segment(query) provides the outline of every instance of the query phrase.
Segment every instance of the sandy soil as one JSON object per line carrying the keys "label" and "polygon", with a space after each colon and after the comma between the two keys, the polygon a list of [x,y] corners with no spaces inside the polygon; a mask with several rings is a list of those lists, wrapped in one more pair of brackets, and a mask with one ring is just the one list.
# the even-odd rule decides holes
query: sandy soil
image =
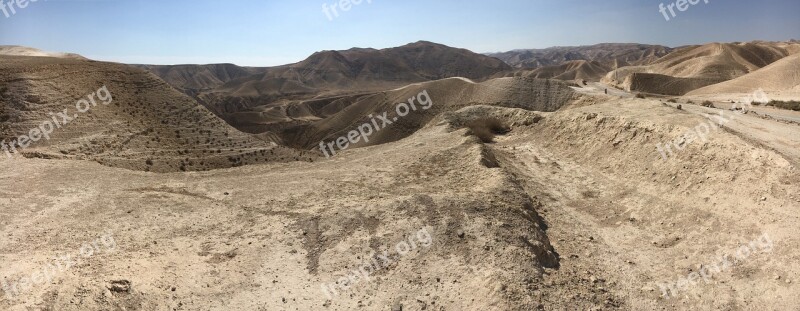
{"label": "sandy soil", "polygon": [[[513,77],[477,81],[454,78],[418,83],[397,90],[304,101],[285,110],[261,109],[267,118],[307,117],[282,133],[243,134],[191,99],[145,71],[120,64],[9,56],[0,61],[2,119],[0,129],[5,138],[18,135],[102,84],[113,90],[115,103],[93,111],[20,156],[0,159],[0,257],[0,310],[675,310],[800,310],[800,250],[796,229],[800,221],[800,125],[797,113],[760,106],[743,115],[727,107],[733,94],[713,94],[702,97],[651,97],[645,100],[596,82],[580,88],[571,83]],[[366,141],[326,159],[315,151],[317,143],[342,137],[372,118],[423,92],[433,101],[429,109],[395,120]],[[713,99],[717,108],[686,104],[688,100]],[[85,135],[97,138],[92,146],[70,147]],[[301,146],[302,152],[280,144]],[[77,80],[69,72],[85,73]]]}
{"label": "sandy soil", "polygon": [[[679,111],[656,100],[622,99],[552,113],[535,113],[518,109],[478,106],[444,114],[411,136],[392,143],[350,150],[327,161],[265,164],[202,172],[156,174],[107,167],[85,161],[28,159],[2,160],[0,176],[11,182],[2,187],[0,227],[0,274],[9,285],[17,284],[17,296],[9,300],[8,287],[3,290],[0,310],[393,310],[475,310],[654,309],[789,310],[798,308],[798,239],[794,233],[800,218],[796,145],[792,145],[798,126],[745,115],[712,132],[705,143],[693,142],[667,161],[659,158],[654,144],[669,141],[706,120],[691,109]],[[694,281],[666,299],[658,285],[700,272],[698,265],[713,263],[717,254],[734,251],[767,233],[771,250],[755,242],[752,254],[706,281]],[[515,125],[511,132],[486,145],[450,123],[493,115]],[[386,249],[391,263],[329,298],[322,289],[355,268],[371,262]],[[52,258],[71,253],[82,260],[43,283],[20,288],[19,280],[60,261]],[[416,244],[416,249],[400,255],[397,244]]]}

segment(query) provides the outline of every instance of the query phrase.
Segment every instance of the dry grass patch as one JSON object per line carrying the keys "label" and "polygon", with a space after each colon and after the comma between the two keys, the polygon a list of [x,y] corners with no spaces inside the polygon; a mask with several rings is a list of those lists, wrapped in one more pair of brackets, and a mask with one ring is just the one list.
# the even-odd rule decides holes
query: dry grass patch
{"label": "dry grass patch", "polygon": [[767,103],[767,106],[773,106],[778,108],[796,111],[800,111],[800,101],[776,101],[774,100]]}
{"label": "dry grass patch", "polygon": [[467,122],[465,125],[469,130],[466,134],[477,136],[483,143],[492,143],[496,135],[503,135],[511,131],[511,127],[498,118],[487,118],[483,119],[478,119]]}

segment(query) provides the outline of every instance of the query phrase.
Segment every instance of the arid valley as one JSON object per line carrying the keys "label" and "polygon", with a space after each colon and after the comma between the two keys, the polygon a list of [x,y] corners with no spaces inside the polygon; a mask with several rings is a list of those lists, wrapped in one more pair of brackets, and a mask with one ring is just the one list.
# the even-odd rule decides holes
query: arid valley
{"label": "arid valley", "polygon": [[[800,41],[714,42],[673,47],[635,43],[611,43],[483,53],[423,40],[394,47],[321,50],[288,65],[255,67],[230,64],[151,65],[96,60],[87,55],[16,45],[0,45],[0,229],[0,310],[746,310],[800,310],[800,75]],[[352,18],[340,9],[330,18]],[[354,12],[379,3],[351,7]],[[46,5],[43,1],[18,14]]]}

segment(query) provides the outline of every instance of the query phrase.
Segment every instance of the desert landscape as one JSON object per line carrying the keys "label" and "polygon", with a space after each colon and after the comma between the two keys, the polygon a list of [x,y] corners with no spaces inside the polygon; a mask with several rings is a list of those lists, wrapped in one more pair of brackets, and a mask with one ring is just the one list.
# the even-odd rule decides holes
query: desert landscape
{"label": "desert landscape", "polygon": [[[760,310],[800,310],[800,94],[800,41],[713,42],[684,46],[614,43],[481,53],[425,40],[392,47],[319,51],[298,62],[279,66],[241,66],[230,63],[169,65],[109,62],[65,51],[52,52],[21,45],[0,45],[0,175],[4,182],[0,194],[0,310]],[[350,12],[341,8],[331,18],[345,19]]]}

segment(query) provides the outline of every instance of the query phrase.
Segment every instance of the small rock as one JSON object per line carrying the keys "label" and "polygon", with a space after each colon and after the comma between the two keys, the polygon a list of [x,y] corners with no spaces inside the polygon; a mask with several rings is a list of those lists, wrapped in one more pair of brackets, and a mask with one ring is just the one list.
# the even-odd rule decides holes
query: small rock
{"label": "small rock", "polygon": [[393,311],[402,311],[403,309],[402,304],[396,303],[398,304],[394,304],[391,309]]}
{"label": "small rock", "polygon": [[458,237],[462,239],[465,237],[465,233],[464,231],[459,229],[456,233],[457,233]]}
{"label": "small rock", "polygon": [[766,197],[763,197],[759,200],[764,201],[768,200],[767,199]]}
{"label": "small rock", "polygon": [[109,291],[113,292],[114,293],[129,293],[131,290],[131,282],[127,280],[116,280],[110,282],[110,286],[107,287]]}

